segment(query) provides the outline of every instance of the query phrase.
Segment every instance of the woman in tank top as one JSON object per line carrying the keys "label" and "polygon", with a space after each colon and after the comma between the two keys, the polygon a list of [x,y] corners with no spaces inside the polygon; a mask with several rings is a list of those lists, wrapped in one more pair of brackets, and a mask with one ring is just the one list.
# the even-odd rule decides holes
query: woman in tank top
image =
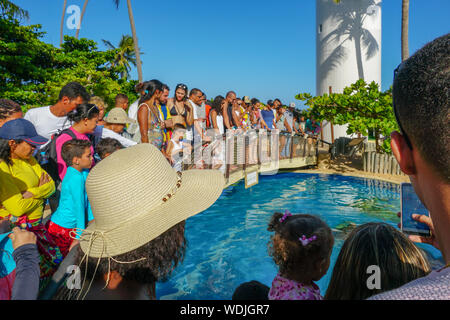
{"label": "woman in tank top", "polygon": [[193,116],[193,111],[191,107],[186,103],[187,98],[188,90],[187,86],[183,84],[177,84],[174,97],[169,99],[167,105],[169,110],[172,117],[173,124],[180,124],[184,126],[188,127],[192,126],[194,121]]}
{"label": "woman in tank top", "polygon": [[161,149],[163,142],[163,135],[162,130],[164,129],[164,125],[160,119],[158,106],[160,97],[163,91],[162,87],[163,85],[159,80],[152,80],[145,83],[145,87],[144,88],[145,94],[139,101],[137,116],[139,128],[133,138],[133,140],[139,143],[151,143],[159,149]]}
{"label": "woman in tank top", "polygon": [[210,113],[210,122],[212,126],[213,129],[215,129],[216,134],[223,135],[224,133],[223,110],[223,109],[226,105],[226,103],[225,98],[221,96],[218,96],[214,99]]}

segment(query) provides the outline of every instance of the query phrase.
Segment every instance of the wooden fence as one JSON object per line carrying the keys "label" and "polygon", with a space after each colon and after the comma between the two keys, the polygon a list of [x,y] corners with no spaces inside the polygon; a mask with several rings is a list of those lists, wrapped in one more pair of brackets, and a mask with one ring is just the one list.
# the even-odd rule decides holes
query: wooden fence
{"label": "wooden fence", "polygon": [[363,170],[367,172],[383,174],[400,175],[405,175],[401,170],[399,165],[397,161],[394,156],[386,154],[377,153],[373,151],[367,151],[363,153]]}

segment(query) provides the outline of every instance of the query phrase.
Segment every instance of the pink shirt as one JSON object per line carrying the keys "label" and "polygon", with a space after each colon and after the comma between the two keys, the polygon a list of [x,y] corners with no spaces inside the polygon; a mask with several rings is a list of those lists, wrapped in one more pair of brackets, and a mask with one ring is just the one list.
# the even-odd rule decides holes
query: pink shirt
{"label": "pink shirt", "polygon": [[[59,175],[62,182],[67,170],[67,166],[65,162],[62,158],[61,153],[62,147],[65,142],[72,140],[71,136],[67,134],[62,134],[57,138],[56,143],[57,162],[58,172]],[[84,134],[82,134],[78,132],[71,127],[72,128],[68,128],[73,132],[77,139],[90,141],[88,137]],[[94,154],[94,149],[92,145],[91,144],[91,150],[93,156]],[[95,165],[94,159],[91,166]]]}
{"label": "pink shirt", "polygon": [[268,296],[269,300],[322,300],[323,298],[320,294],[320,290],[318,286],[314,283],[310,285],[305,285],[289,279],[283,277],[279,274],[277,274],[272,283],[272,286],[269,292]]}

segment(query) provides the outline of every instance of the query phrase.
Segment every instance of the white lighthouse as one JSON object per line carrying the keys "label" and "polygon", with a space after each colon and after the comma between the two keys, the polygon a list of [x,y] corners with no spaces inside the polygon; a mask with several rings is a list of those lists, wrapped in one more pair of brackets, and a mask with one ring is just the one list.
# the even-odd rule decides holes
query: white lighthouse
{"label": "white lighthouse", "polygon": [[[330,86],[333,93],[341,93],[345,87],[355,82],[359,79],[363,79],[367,82],[375,81],[381,86],[381,0],[341,0],[339,4],[332,0],[316,0],[316,83],[316,94],[321,95],[330,91]],[[323,140],[332,142],[331,126],[329,123],[323,122]],[[347,126],[334,125],[334,139],[343,136],[347,136],[346,132]]]}

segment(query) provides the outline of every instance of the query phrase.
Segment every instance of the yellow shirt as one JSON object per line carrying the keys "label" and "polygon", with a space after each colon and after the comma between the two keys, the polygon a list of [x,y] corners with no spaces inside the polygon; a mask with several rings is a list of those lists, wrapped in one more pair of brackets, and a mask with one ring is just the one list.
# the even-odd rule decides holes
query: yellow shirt
{"label": "yellow shirt", "polygon": [[[44,200],[50,196],[55,192],[55,185],[53,180],[41,186],[38,186],[40,178],[45,171],[44,171],[33,156],[29,160],[13,159],[12,165],[8,165],[5,161],[0,161],[0,202],[2,207],[0,209],[0,217],[6,217],[10,215],[18,217],[27,215],[29,220],[41,219],[43,212],[43,208]],[[31,192],[34,196],[33,198],[25,199],[21,195],[26,191]]]}
{"label": "yellow shirt", "polygon": [[[172,118],[170,111],[166,103],[166,117],[164,120],[164,113],[162,112],[162,108],[160,104],[157,104],[160,115],[161,122],[162,121],[167,120]],[[168,142],[171,138],[171,134],[172,130],[166,129],[163,130],[164,142]]]}

